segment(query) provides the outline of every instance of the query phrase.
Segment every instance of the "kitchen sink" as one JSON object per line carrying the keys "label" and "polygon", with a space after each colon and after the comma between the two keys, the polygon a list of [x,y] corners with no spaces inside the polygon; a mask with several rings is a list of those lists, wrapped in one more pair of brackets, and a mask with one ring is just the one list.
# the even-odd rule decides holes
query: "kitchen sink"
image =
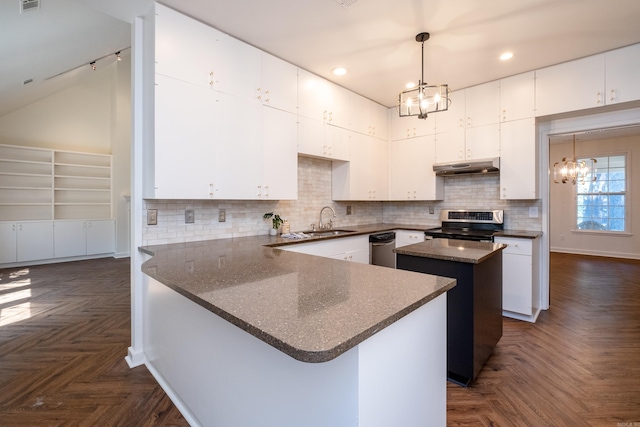
{"label": "kitchen sink", "polygon": [[324,237],[337,236],[356,232],[352,230],[334,229],[330,230],[305,231],[301,232],[310,237]]}

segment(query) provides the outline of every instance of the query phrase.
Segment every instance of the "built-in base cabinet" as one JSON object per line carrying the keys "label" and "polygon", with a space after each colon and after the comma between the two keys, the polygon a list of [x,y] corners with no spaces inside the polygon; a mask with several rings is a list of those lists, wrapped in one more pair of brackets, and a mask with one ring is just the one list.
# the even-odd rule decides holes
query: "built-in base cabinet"
{"label": "built-in base cabinet", "polygon": [[106,254],[113,254],[115,247],[115,220],[71,220],[49,221],[0,222],[0,264],[25,263],[35,261],[45,261],[55,259]]}
{"label": "built-in base cabinet", "polygon": [[369,244],[368,235],[363,236],[357,236],[304,243],[280,247],[280,249],[296,252],[360,263],[365,264],[369,264]]}
{"label": "built-in base cabinet", "polygon": [[413,244],[422,242],[426,239],[423,231],[398,230],[396,230],[396,238],[395,247],[397,248]]}
{"label": "built-in base cabinet", "polygon": [[494,242],[508,245],[503,252],[503,315],[522,320],[535,321],[539,312],[539,267],[539,239],[527,239],[500,237],[496,237]]}

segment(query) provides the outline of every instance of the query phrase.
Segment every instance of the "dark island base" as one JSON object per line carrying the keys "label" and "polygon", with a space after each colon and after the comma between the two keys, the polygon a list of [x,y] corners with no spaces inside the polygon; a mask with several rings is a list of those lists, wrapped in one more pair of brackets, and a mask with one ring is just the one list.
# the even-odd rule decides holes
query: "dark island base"
{"label": "dark island base", "polygon": [[457,286],[447,293],[447,377],[450,381],[466,386],[474,379],[492,352],[502,335],[502,257],[499,252],[497,256],[493,256],[477,264],[397,254],[397,268],[405,270],[443,276],[457,279]]}

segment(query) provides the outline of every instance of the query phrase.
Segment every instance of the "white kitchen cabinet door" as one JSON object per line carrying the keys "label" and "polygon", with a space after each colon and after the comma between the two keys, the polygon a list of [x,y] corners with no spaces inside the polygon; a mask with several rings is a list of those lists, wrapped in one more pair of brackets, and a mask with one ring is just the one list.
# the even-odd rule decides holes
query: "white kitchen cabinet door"
{"label": "white kitchen cabinet door", "polygon": [[260,96],[260,101],[265,105],[281,110],[296,114],[297,112],[297,67],[274,56],[264,52],[261,53],[262,64],[262,72],[261,85],[256,90],[256,96]]}
{"label": "white kitchen cabinet door", "polygon": [[167,76],[203,87],[215,88],[217,76],[224,62],[219,59],[223,56],[222,42],[227,36],[223,33],[160,4],[156,3],[155,40],[155,73]]}
{"label": "white kitchen cabinet door", "polygon": [[500,124],[493,124],[477,127],[467,128],[465,132],[465,159],[469,160],[491,158],[500,156]]}
{"label": "white kitchen cabinet door", "polygon": [[503,310],[521,314],[527,316],[531,316],[537,305],[534,300],[534,273],[533,268],[535,255],[533,251],[534,241],[529,239],[525,239],[496,237],[495,243],[502,243],[507,245],[502,254],[503,260]]}
{"label": "white kitchen cabinet door", "polygon": [[528,72],[505,78],[500,80],[500,96],[501,122],[517,120],[534,117],[535,113],[535,76],[534,72]]}
{"label": "white kitchen cabinet door", "polygon": [[436,134],[435,149],[435,163],[446,163],[450,162],[461,161],[465,159],[465,128],[460,128],[449,132],[439,133]]}
{"label": "white kitchen cabinet door", "polygon": [[480,127],[499,123],[500,113],[500,81],[493,81],[465,89],[465,113],[466,119],[465,124],[466,128]]}
{"label": "white kitchen cabinet door", "polygon": [[206,199],[215,197],[212,191],[213,186],[217,184],[215,179],[216,173],[216,127],[218,112],[218,103],[215,91],[156,74],[155,99],[155,132],[154,177],[153,189],[146,188],[150,193],[146,197],[160,199]]}
{"label": "white kitchen cabinet door", "polygon": [[300,116],[316,120],[324,123],[329,118],[327,112],[331,94],[331,90],[328,81],[307,71],[302,69],[298,69],[298,113]]}
{"label": "white kitchen cabinet door", "polygon": [[115,224],[114,220],[92,220],[90,221],[86,221],[86,251],[87,255],[106,254],[115,252]]}
{"label": "white kitchen cabinet door", "polygon": [[349,160],[349,131],[338,127],[326,124],[320,121],[300,116],[298,116],[298,153],[307,156],[335,160]]}
{"label": "white kitchen cabinet door", "polygon": [[630,46],[618,49],[605,53],[606,76],[605,87],[605,101],[606,105],[639,100],[640,100],[640,80],[636,72],[640,69],[640,43]]}
{"label": "white kitchen cabinet door", "polygon": [[395,247],[397,248],[414,244],[422,242],[426,239],[423,231],[398,230],[396,230],[396,236]]}
{"label": "white kitchen cabinet door", "polygon": [[232,37],[227,36],[221,41],[223,54],[218,59],[222,62],[218,67],[219,71],[215,75],[216,80],[215,89],[226,94],[238,97],[247,101],[255,99],[256,93],[256,88],[261,87],[262,52],[256,48]]}
{"label": "white kitchen cabinet door", "polygon": [[590,108],[599,107],[605,105],[604,83],[605,79],[605,54],[599,54],[541,69],[535,72],[536,80],[535,85],[536,117],[553,114],[569,112]]}
{"label": "white kitchen cabinet door", "polygon": [[86,239],[86,221],[80,220],[74,221],[56,221],[54,224],[54,255],[56,258],[60,258],[86,255],[87,250]]}
{"label": "white kitchen cabinet door", "polygon": [[[372,101],[367,100],[369,107],[369,123],[367,128],[367,132],[370,136],[387,141],[389,138],[389,130],[388,109]],[[433,126],[433,133],[435,133],[435,126]]]}
{"label": "white kitchen cabinet door", "polygon": [[501,123],[501,134],[500,195],[500,199],[538,199],[538,169],[539,161],[536,138],[535,118],[525,119]]}
{"label": "white kitchen cabinet door", "polygon": [[54,236],[53,221],[47,221],[43,222],[31,222],[17,223],[17,262],[50,259],[54,257]]}
{"label": "white kitchen cabinet door", "polygon": [[435,117],[436,133],[447,133],[455,131],[464,130],[466,121],[465,105],[466,103],[465,94],[465,90],[452,91],[450,94],[450,104],[448,110],[442,112],[434,113],[431,115]]}
{"label": "white kitchen cabinet door", "polygon": [[444,182],[442,177],[437,177],[431,166],[434,162],[435,156],[435,135],[391,142],[390,157],[390,186],[389,191],[391,200],[442,200],[444,196]]}
{"label": "white kitchen cabinet door", "polygon": [[296,146],[297,130],[296,115],[269,107],[262,107],[263,119],[263,157],[262,161],[263,165],[263,198],[275,200],[297,200],[297,159]]}
{"label": "white kitchen cabinet door", "polygon": [[17,241],[17,224],[8,222],[0,222],[0,263],[11,263],[17,261],[16,243]]}
{"label": "white kitchen cabinet door", "polygon": [[216,198],[228,200],[251,200],[263,198],[262,179],[263,175],[262,110],[263,106],[258,103],[248,102],[243,98],[230,95],[220,94],[219,106],[226,111],[236,111],[240,113],[225,115],[225,119],[218,124],[215,141],[216,149],[216,183],[215,188]]}
{"label": "white kitchen cabinet door", "polygon": [[388,142],[352,132],[350,136],[350,162],[341,162],[333,161],[332,166],[332,196],[334,200],[364,200],[371,201],[388,199]]}

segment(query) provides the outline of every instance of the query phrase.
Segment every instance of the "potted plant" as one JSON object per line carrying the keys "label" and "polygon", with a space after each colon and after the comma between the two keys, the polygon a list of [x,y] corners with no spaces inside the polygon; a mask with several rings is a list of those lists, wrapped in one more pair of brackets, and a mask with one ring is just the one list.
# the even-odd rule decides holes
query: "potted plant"
{"label": "potted plant", "polygon": [[276,235],[278,231],[278,230],[283,222],[283,220],[279,215],[274,213],[275,212],[268,212],[270,213],[265,213],[263,216],[264,219],[271,219],[272,221],[272,227],[269,231],[270,236],[271,235]]}

